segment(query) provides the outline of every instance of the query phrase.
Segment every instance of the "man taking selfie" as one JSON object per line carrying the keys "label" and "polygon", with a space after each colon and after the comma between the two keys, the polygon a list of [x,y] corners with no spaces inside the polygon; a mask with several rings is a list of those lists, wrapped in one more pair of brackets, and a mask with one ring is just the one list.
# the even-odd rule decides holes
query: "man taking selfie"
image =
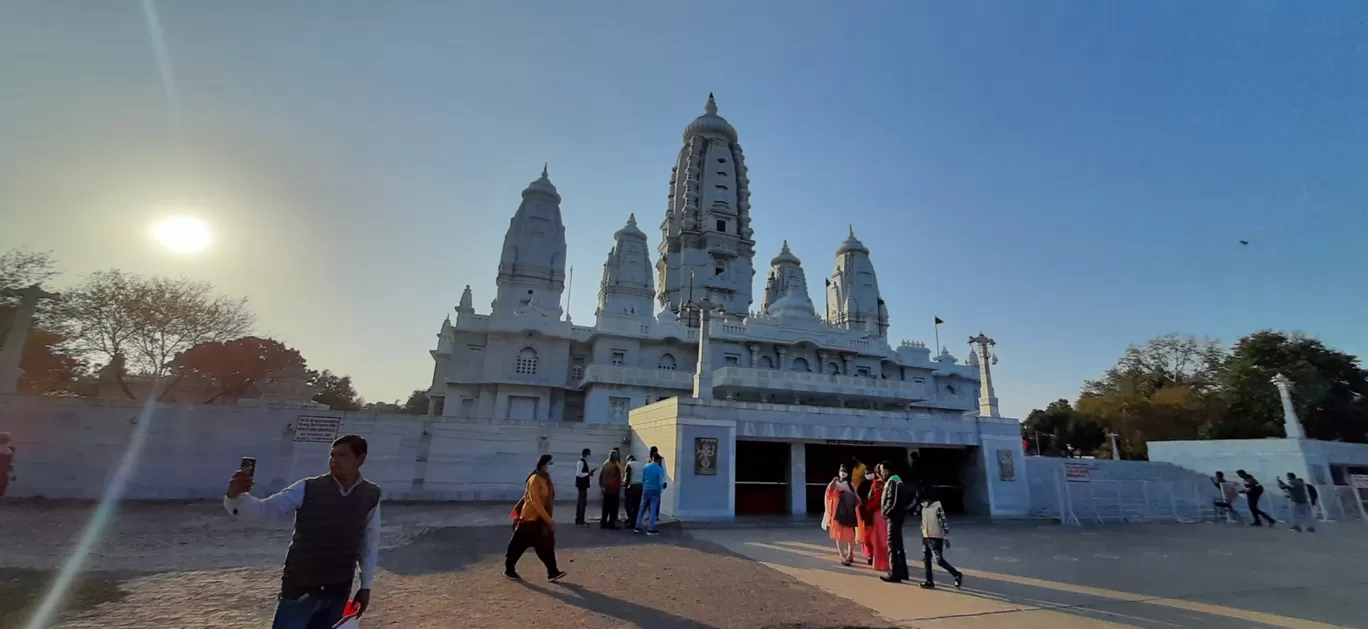
{"label": "man taking selfie", "polygon": [[[256,521],[294,517],[294,531],[283,569],[281,589],[272,627],[276,629],[329,629],[342,618],[348,599],[356,600],[363,613],[369,603],[372,581],[378,561],[381,489],[360,477],[360,468],[367,455],[367,442],[359,435],[346,435],[333,442],[329,460],[330,473],[300,480],[268,498],[259,499],[250,495],[254,471],[238,470],[230,481],[224,500],[224,508],[233,514]],[[358,564],[360,568],[360,588],[351,598],[351,587]]]}

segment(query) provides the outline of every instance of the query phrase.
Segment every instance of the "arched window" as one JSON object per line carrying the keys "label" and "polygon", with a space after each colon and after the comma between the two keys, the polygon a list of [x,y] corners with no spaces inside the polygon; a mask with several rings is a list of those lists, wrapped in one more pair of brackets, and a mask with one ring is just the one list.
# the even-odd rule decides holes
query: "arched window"
{"label": "arched window", "polygon": [[773,360],[768,356],[761,356],[760,361],[760,367],[766,369],[773,369],[774,365]]}
{"label": "arched window", "polygon": [[794,359],[792,363],[794,371],[801,372],[812,372],[808,362],[805,358],[799,357]]}
{"label": "arched window", "polygon": [[830,362],[828,365],[828,374],[833,375],[840,375],[840,368],[838,364],[834,362]]}
{"label": "arched window", "polygon": [[675,370],[677,366],[676,360],[671,353],[665,353],[660,358],[657,365],[658,369],[667,370]]}
{"label": "arched window", "polygon": [[516,360],[515,369],[516,373],[521,374],[536,374],[538,365],[538,354],[532,347],[526,347],[519,352]]}

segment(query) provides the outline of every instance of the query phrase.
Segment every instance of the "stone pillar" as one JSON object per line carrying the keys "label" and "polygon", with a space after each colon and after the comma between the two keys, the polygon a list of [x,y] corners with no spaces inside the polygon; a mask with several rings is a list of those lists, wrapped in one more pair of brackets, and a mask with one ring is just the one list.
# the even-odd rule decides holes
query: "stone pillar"
{"label": "stone pillar", "polygon": [[751,343],[747,345],[749,361],[748,367],[753,368],[758,368],[758,356],[760,349],[759,344]]}
{"label": "stone pillar", "polygon": [[848,354],[844,354],[841,356],[842,362],[842,375],[852,375],[854,371],[853,365],[854,355]]}
{"label": "stone pillar", "polygon": [[429,396],[428,399],[429,400],[427,413],[429,416],[433,416],[437,415],[438,403],[438,398],[441,396]]}
{"label": "stone pillar", "polygon": [[713,399],[713,391],[712,376],[713,372],[710,346],[711,304],[706,301],[700,302],[696,307],[700,312],[700,323],[698,334],[698,361],[694,380],[693,397],[700,399]]}
{"label": "stone pillar", "polygon": [[1293,382],[1283,374],[1277,373],[1271,381],[1279,389],[1283,410],[1284,419],[1285,437],[1289,439],[1305,439],[1304,432],[1295,410],[1291,396],[1291,392],[1294,387]]}
{"label": "stone pillar", "polygon": [[0,351],[0,394],[16,394],[21,374],[21,363],[23,351],[39,299],[58,299],[59,295],[44,291],[36,284],[27,288],[19,290],[8,290],[2,293],[6,296],[19,297],[20,303],[14,315],[9,332]]}
{"label": "stone pillar", "polygon": [[788,354],[788,349],[783,346],[777,346],[776,350],[779,360],[779,370],[784,371],[789,371],[790,367],[787,356]]}
{"label": "stone pillar", "polygon": [[789,478],[790,500],[790,514],[795,515],[805,515],[807,511],[805,443],[791,443],[790,448],[790,471]]}
{"label": "stone pillar", "polygon": [[996,359],[990,354],[989,347],[995,346],[995,341],[980,332],[979,336],[970,338],[969,343],[973,346],[970,351],[977,351],[979,355],[981,387],[979,401],[979,412],[981,416],[996,418],[1000,416],[998,402],[991,382],[990,365]]}

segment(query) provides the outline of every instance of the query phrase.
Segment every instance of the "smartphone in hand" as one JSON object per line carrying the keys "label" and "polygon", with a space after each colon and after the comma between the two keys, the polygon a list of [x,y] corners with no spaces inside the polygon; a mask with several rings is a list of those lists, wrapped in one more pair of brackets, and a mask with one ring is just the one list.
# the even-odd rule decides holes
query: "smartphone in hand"
{"label": "smartphone in hand", "polygon": [[242,457],[239,470],[244,472],[249,476],[254,476],[255,472],[256,460],[254,457]]}

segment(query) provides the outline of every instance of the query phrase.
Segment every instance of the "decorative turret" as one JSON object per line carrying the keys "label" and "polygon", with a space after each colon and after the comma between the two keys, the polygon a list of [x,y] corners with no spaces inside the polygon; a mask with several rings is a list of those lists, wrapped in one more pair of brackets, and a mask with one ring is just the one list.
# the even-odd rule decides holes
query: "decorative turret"
{"label": "decorative turret", "polygon": [[656,267],[659,280],[657,299],[662,308],[673,311],[692,326],[697,326],[697,316],[682,310],[686,302],[706,298],[721,308],[728,317],[745,316],[752,304],[752,282],[754,274],[754,243],[750,223],[749,180],[735,129],[717,113],[716,102],[710,94],[703,114],[687,126],[683,135],[683,145],[672,173],[666,216],[661,225],[662,235]]}
{"label": "decorative turret", "polygon": [[522,201],[510,223],[505,239],[497,277],[498,295],[493,304],[494,316],[517,315],[536,315],[559,319],[561,315],[560,301],[565,285],[566,238],[559,204],[561,199],[544,166],[540,178],[530,184],[522,193]]}
{"label": "decorative turret", "polygon": [[474,312],[473,303],[473,297],[471,289],[469,285],[465,285],[463,292],[456,310],[459,313]]}
{"label": "decorative turret", "polygon": [[614,245],[605,262],[603,274],[598,295],[598,304],[595,314],[601,321],[604,317],[621,316],[651,318],[654,310],[653,305],[654,289],[651,265],[646,235],[638,227],[633,213],[624,227],[614,234]]}
{"label": "decorative turret", "polygon": [[781,251],[770,263],[771,267],[767,277],[761,312],[771,316],[786,317],[815,318],[815,310],[808,293],[806,278],[799,259],[790,251],[787,241],[784,241]]}
{"label": "decorative turret", "polygon": [[864,331],[871,337],[886,338],[888,323],[888,312],[879,292],[876,275],[866,247],[855,236],[851,226],[846,239],[837,249],[835,268],[830,278],[826,281],[827,295],[827,318],[829,323],[847,329]]}

